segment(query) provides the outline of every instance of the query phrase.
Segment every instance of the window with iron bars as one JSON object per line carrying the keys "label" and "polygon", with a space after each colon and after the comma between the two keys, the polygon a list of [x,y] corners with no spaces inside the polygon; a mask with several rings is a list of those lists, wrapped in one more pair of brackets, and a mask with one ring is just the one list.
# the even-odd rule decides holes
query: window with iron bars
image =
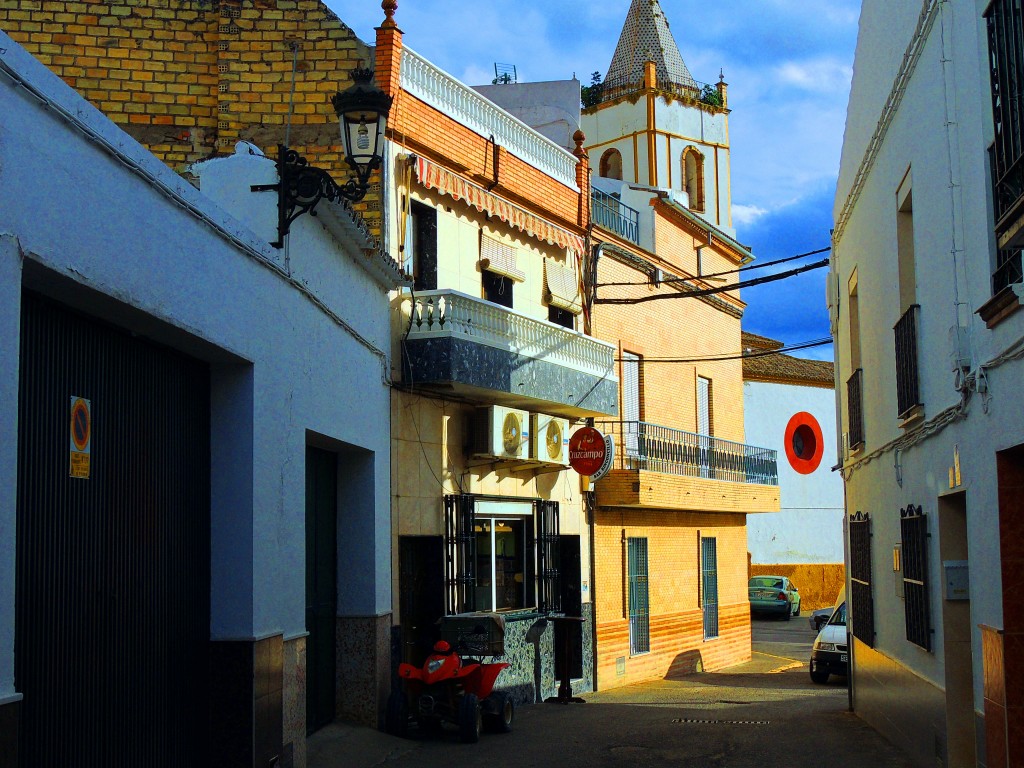
{"label": "window with iron bars", "polygon": [[865,441],[864,431],[862,402],[863,370],[858,368],[848,380],[847,385],[848,431],[849,448],[854,449],[863,445]]}
{"label": "window with iron bars", "polygon": [[560,575],[558,559],[559,524],[559,505],[556,501],[534,500],[532,516],[478,513],[476,496],[470,494],[445,495],[446,596],[445,607],[447,615],[479,611],[535,608],[543,613],[560,611]]}
{"label": "window with iron bars", "polygon": [[[988,39],[994,132],[994,141],[989,150],[993,190],[996,241],[1014,228],[1024,215],[1024,46],[1020,43],[1024,37],[1024,11],[1019,0],[993,0],[985,14]],[[997,293],[1005,287],[1022,279],[1020,247],[1005,247],[998,251],[993,279],[993,292]]]}
{"label": "window with iron bars", "polygon": [[648,557],[648,538],[629,537],[627,543],[628,595],[630,654],[635,655],[650,651]]}
{"label": "window with iron bars", "polygon": [[901,530],[902,562],[904,577],[906,637],[911,642],[931,652],[931,635],[928,584],[928,544],[927,519],[920,506],[910,505],[901,509]]}
{"label": "window with iron bars", "polygon": [[918,371],[918,322],[920,306],[916,304],[910,306],[894,327],[898,413],[900,419],[906,418],[915,407],[921,405]]}
{"label": "window with iron bars", "polygon": [[867,645],[874,647],[873,599],[871,570],[871,523],[869,514],[858,512],[849,517],[850,560],[851,591],[848,607],[854,636]]}

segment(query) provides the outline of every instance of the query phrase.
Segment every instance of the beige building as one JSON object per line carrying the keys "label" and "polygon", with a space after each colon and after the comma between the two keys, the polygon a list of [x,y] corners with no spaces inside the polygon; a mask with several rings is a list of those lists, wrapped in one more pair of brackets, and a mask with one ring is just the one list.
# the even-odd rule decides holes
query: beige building
{"label": "beige building", "polygon": [[737,269],[754,258],[730,228],[728,117],[726,83],[706,87],[692,79],[657,1],[634,0],[604,82],[600,103],[583,111],[581,124],[595,168],[592,196],[594,250],[589,272],[594,286],[593,334],[615,345],[620,387],[619,419],[596,424],[615,437],[617,456],[612,472],[596,483],[594,522],[597,684],[602,688],[702,669],[718,669],[750,658],[750,616],[747,589],[747,514],[779,510],[776,452],[744,444],[740,323],[745,307],[736,287]]}

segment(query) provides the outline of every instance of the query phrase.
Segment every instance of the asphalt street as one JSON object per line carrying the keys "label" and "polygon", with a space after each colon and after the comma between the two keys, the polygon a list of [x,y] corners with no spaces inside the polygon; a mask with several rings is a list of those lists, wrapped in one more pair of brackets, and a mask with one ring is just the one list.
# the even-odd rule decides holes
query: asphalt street
{"label": "asphalt street", "polygon": [[518,709],[512,734],[484,734],[478,744],[461,744],[453,730],[437,736],[402,740],[367,729],[335,724],[312,736],[308,743],[310,768],[364,768],[383,765],[401,768],[446,768],[465,763],[480,766],[587,768],[675,766],[690,768],[766,768],[827,765],[831,768],[911,768],[900,752],[848,710],[846,678],[832,677],[826,685],[813,684],[808,675],[808,659],[815,634],[804,616],[792,620],[754,619],[753,660],[721,672],[682,676],[584,695],[585,704],[556,705],[539,704]]}

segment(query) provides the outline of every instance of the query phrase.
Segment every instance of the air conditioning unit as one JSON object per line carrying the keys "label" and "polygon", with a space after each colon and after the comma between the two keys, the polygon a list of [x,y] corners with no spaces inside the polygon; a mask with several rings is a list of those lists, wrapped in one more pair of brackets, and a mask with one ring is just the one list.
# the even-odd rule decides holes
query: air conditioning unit
{"label": "air conditioning unit", "polygon": [[535,461],[548,464],[568,465],[569,423],[567,419],[541,414],[531,414],[530,458]]}
{"label": "air conditioning unit", "polygon": [[526,460],[528,455],[530,428],[529,414],[525,411],[499,406],[477,408],[475,415],[473,441],[471,452],[474,456],[504,459]]}

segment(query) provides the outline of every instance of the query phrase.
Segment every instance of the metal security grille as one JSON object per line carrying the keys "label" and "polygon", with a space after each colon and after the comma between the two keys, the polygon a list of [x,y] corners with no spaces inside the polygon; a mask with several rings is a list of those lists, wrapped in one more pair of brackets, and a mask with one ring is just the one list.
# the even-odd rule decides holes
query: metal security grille
{"label": "metal security grille", "polygon": [[1024,43],[1024,14],[1019,0],[993,0],[985,14],[987,23],[994,131],[994,142],[991,152],[997,239],[1012,228],[1024,204]]}
{"label": "metal security grille", "polygon": [[928,565],[927,550],[927,520],[920,506],[909,505],[901,510],[901,535],[904,576],[906,636],[909,641],[927,650],[931,651],[931,636],[929,616],[929,598],[927,586],[927,569]]}
{"label": "metal security grille", "polygon": [[[22,764],[45,768],[132,766],[202,766],[208,759],[210,575],[209,372],[203,364],[28,294],[23,297],[19,398],[15,659],[15,685],[24,694],[19,751]],[[69,478],[69,397],[89,398],[93,407],[90,479]]]}
{"label": "metal security grille", "polygon": [[717,539],[713,537],[701,537],[701,600],[703,612],[703,627],[705,640],[719,637],[719,612],[717,566]]}
{"label": "metal security grille", "polygon": [[918,319],[920,306],[915,304],[910,307],[894,327],[898,413],[898,418],[905,418],[913,408],[921,404],[919,389],[918,368]]}
{"label": "metal security grille", "polygon": [[648,539],[631,537],[627,541],[628,551],[627,561],[628,575],[628,601],[631,655],[649,652],[650,648],[649,621],[648,549]]}
{"label": "metal security grille", "polygon": [[849,517],[849,533],[851,566],[850,570],[851,582],[850,610],[853,635],[869,646],[874,646],[873,599],[871,580],[871,522],[868,514],[859,512]]}
{"label": "metal security grille", "polygon": [[449,495],[444,497],[446,531],[445,535],[446,553],[445,563],[446,583],[446,593],[445,608],[448,615],[476,610],[475,591],[476,538],[474,532],[475,520],[474,497],[467,495]]}
{"label": "metal security grille", "polygon": [[537,542],[539,602],[540,612],[561,611],[561,593],[558,551],[559,543],[559,504],[555,501],[540,500],[535,503],[535,514],[537,522]]}
{"label": "metal security grille", "polygon": [[865,444],[865,435],[863,419],[862,394],[863,386],[863,369],[857,369],[847,381],[848,437],[849,448],[854,449]]}

